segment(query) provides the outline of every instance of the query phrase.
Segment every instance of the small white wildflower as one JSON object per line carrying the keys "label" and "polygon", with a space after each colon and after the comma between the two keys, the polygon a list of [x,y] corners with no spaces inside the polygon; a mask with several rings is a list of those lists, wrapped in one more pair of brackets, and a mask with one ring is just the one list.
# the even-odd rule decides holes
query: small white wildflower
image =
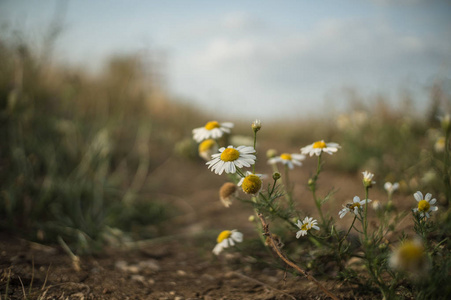
{"label": "small white wildflower", "polygon": [[396,183],[398,182],[392,184],[391,182],[387,182],[384,185],[384,189],[389,193],[387,194],[392,195],[399,187],[399,183]]}
{"label": "small white wildflower", "polygon": [[343,218],[347,213],[352,212],[356,215],[362,210],[362,206],[367,202],[371,202],[370,198],[366,201],[365,199],[363,200],[359,200],[361,199],[357,196],[356,195],[353,199],[353,202],[351,203],[346,204],[342,210],[340,210],[339,215],[340,218]]}
{"label": "small white wildflower", "polygon": [[312,144],[301,148],[301,153],[303,154],[307,154],[311,156],[315,155],[317,156],[321,155],[322,152],[325,152],[331,155],[336,152],[337,152],[340,147],[340,145],[336,143],[325,143],[323,139],[320,141],[315,142]]}
{"label": "small white wildflower", "polygon": [[437,211],[439,207],[435,206],[431,206],[436,203],[436,199],[435,198],[431,199],[432,195],[429,193],[426,194],[424,198],[423,199],[423,195],[420,191],[416,191],[418,192],[414,193],[414,197],[418,203],[418,207],[413,209],[414,212],[418,212],[420,213],[420,217],[424,217],[425,216],[430,219],[430,212]]}
{"label": "small white wildflower", "polygon": [[440,153],[444,152],[445,148],[446,144],[445,146],[446,141],[445,137],[439,137],[436,141],[434,145],[434,150],[439,153]]}
{"label": "small white wildflower", "polygon": [[207,124],[203,127],[197,128],[192,130],[194,140],[196,140],[196,142],[200,142],[206,139],[217,139],[222,137],[224,133],[230,133],[230,129],[233,128],[234,124],[230,122],[228,122],[220,123],[216,121],[211,121],[206,123]]}
{"label": "small white wildflower", "polygon": [[236,168],[249,167],[255,163],[256,156],[251,153],[256,153],[253,147],[240,146],[236,148],[230,146],[227,148],[223,147],[219,149],[220,153],[214,154],[211,157],[212,160],[206,163],[209,167],[213,171],[220,176],[224,171],[227,173],[236,173]]}
{"label": "small white wildflower", "polygon": [[376,183],[376,182],[372,180],[374,176],[374,174],[367,171],[363,171],[365,172],[362,172],[363,176],[363,183],[365,187],[370,187],[374,184]]}
{"label": "small white wildflower", "polygon": [[199,156],[203,158],[204,160],[208,161],[211,159],[211,155],[217,152],[218,150],[218,146],[216,141],[212,139],[208,139],[203,141],[199,144],[198,150]]}
{"label": "small white wildflower", "polygon": [[320,230],[320,229],[317,225],[317,220],[313,220],[313,218],[305,217],[305,218],[302,222],[299,220],[297,220],[297,224],[296,225],[302,230],[299,230],[296,234],[296,238],[298,238],[301,236],[305,236],[310,229]]}
{"label": "small white wildflower", "polygon": [[294,165],[301,166],[303,166],[302,165],[301,161],[305,159],[306,156],[301,154],[292,154],[284,153],[279,156],[274,157],[269,159],[268,162],[270,164],[281,163],[288,166],[290,168],[288,169],[293,169]]}
{"label": "small white wildflower", "polygon": [[239,232],[236,230],[225,230],[220,233],[217,238],[217,244],[214,248],[212,252],[216,255],[220,254],[224,248],[228,248],[229,246],[233,246],[238,242],[242,242],[243,238],[243,234]]}
{"label": "small white wildflower", "polygon": [[258,119],[256,119],[252,124],[252,128],[254,132],[256,132],[260,130],[262,125],[261,126],[261,121]]}
{"label": "small white wildflower", "polygon": [[424,246],[420,240],[414,239],[416,240],[409,240],[405,241],[393,251],[390,257],[389,261],[389,265],[394,269],[405,272],[409,273],[410,276],[421,276],[429,267],[429,261],[428,261]]}

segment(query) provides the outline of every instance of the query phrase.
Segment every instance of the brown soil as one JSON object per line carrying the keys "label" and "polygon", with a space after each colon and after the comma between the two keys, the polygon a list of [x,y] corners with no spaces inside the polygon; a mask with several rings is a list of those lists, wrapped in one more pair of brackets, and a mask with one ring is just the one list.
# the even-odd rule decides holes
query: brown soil
{"label": "brown soil", "polygon": [[[237,252],[225,251],[218,258],[211,253],[215,243],[214,235],[225,229],[237,229],[244,233],[245,238],[257,238],[257,234],[248,219],[253,212],[251,208],[236,202],[229,208],[224,208],[218,199],[218,190],[227,177],[214,175],[200,162],[190,162],[171,157],[149,175],[150,186],[158,187],[158,190],[147,192],[178,208],[179,215],[169,220],[165,226],[168,236],[119,248],[111,248],[100,254],[81,257],[78,271],[69,257],[59,246],[45,246],[11,236],[6,233],[0,234],[0,299],[4,299],[6,294],[9,299],[205,299],[328,299],[321,291],[304,277],[293,276],[291,272],[264,267],[254,267],[247,257]],[[340,187],[332,203],[327,204],[326,209],[332,214],[337,214],[342,204],[356,195],[363,196],[360,174],[348,175],[325,170],[319,183],[326,193],[329,187]],[[292,172],[292,180],[296,183],[295,194],[303,210],[315,216],[315,209],[305,183],[315,167],[312,159],[306,161],[305,166]],[[354,294],[353,290],[331,278],[317,278],[340,299],[365,299]],[[376,188],[370,192],[373,199],[385,199],[383,191]],[[337,220],[339,226],[345,226],[349,219]],[[269,168],[262,163],[263,169]],[[268,260],[274,259],[268,255]]]}

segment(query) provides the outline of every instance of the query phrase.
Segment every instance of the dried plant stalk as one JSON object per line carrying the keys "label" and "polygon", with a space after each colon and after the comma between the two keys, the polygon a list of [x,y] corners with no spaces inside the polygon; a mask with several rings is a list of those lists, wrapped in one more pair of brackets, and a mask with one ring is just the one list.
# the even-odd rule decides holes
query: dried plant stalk
{"label": "dried plant stalk", "polygon": [[289,259],[287,258],[285,254],[281,252],[277,242],[272,235],[269,230],[269,225],[266,221],[260,212],[258,215],[262,224],[265,236],[269,237],[270,244],[278,256],[288,265],[300,273],[304,275],[307,279],[311,281],[326,294],[326,295],[335,300],[339,299],[327,289],[320,283],[311,275],[306,271],[301,268]]}

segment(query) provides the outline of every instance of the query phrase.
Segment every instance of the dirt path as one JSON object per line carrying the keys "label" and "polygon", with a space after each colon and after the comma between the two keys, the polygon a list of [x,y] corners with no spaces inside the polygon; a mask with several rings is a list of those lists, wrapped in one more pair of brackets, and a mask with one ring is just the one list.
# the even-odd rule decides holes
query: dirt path
{"label": "dirt path", "polygon": [[[75,270],[68,255],[59,247],[48,247],[11,237],[5,233],[0,235],[0,291],[3,298],[6,292],[11,299],[24,299],[24,291],[32,300],[44,295],[43,299],[234,299],[327,299],[318,289],[304,278],[292,276],[289,272],[268,268],[254,268],[249,258],[238,253],[225,253],[217,258],[210,252],[215,244],[215,235],[225,229],[238,229],[243,232],[246,238],[257,238],[257,234],[248,219],[253,209],[236,202],[229,208],[223,207],[218,198],[218,190],[227,177],[214,175],[201,163],[183,161],[172,157],[149,175],[149,186],[159,187],[157,191],[147,190],[155,197],[177,208],[179,214],[165,224],[168,236],[120,249],[108,249],[104,254],[82,257],[79,271]],[[320,181],[321,193],[326,186],[340,188],[326,208],[332,214],[337,214],[343,203],[356,195],[362,195],[361,179],[358,174],[354,176],[325,171]],[[310,212],[315,216],[313,202],[304,184],[315,166],[309,161],[303,168],[293,172],[292,180],[298,183],[294,192],[304,211]],[[356,299],[351,289],[342,286],[332,279],[326,281],[319,279],[340,298]],[[383,191],[376,188],[372,191],[373,199],[385,199]],[[338,220],[338,226],[345,226],[348,220]]]}

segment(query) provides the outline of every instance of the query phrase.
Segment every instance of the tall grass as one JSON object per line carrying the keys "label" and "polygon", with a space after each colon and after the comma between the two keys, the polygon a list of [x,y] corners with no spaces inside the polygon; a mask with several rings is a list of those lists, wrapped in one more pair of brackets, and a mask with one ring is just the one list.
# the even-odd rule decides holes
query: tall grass
{"label": "tall grass", "polygon": [[123,230],[156,224],[166,219],[170,213],[166,206],[151,196],[140,193],[148,178],[149,170],[157,166],[171,154],[174,142],[184,133],[180,123],[169,124],[162,121],[176,111],[168,102],[166,94],[160,87],[156,72],[148,74],[149,63],[144,64],[145,57],[127,56],[113,57],[100,75],[94,76],[73,68],[51,65],[48,58],[42,58],[36,48],[22,39],[4,33],[0,38],[0,207],[0,227],[30,238],[49,242],[56,241],[59,236],[77,252],[90,251],[108,241],[118,240],[116,228]]}

